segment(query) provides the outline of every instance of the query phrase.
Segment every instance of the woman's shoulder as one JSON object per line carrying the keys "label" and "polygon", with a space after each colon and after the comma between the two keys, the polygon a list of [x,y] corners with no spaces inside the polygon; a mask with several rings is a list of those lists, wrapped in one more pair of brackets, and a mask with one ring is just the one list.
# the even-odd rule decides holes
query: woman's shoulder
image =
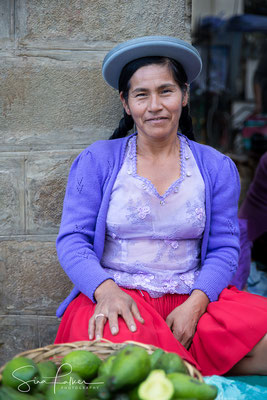
{"label": "woman's shoulder", "polygon": [[100,169],[104,169],[113,165],[123,157],[128,140],[129,136],[128,137],[110,140],[98,140],[91,144],[82,151],[78,155],[74,161],[84,167],[92,167]]}
{"label": "woman's shoulder", "polygon": [[203,164],[204,162],[206,166],[212,166],[213,168],[216,166],[220,167],[223,164],[228,164],[235,167],[235,164],[231,158],[225,154],[214,148],[208,145],[192,141],[190,141],[190,146],[193,151],[198,158],[200,159]]}
{"label": "woman's shoulder", "polygon": [[204,144],[193,141],[190,140],[191,147],[194,147],[195,151],[202,157],[211,157],[216,160],[221,161],[226,156],[218,150],[206,144]]}
{"label": "woman's shoulder", "polygon": [[100,140],[96,141],[84,149],[82,153],[90,153],[95,156],[99,156],[103,158],[104,155],[115,155],[120,152],[123,147],[126,143],[128,138],[118,138],[120,139],[106,140]]}
{"label": "woman's shoulder", "polygon": [[239,176],[237,168],[234,162],[230,157],[208,145],[207,145],[191,141],[190,146],[192,150],[198,164],[201,170],[205,170],[214,182],[220,175],[220,179],[232,179],[238,183],[239,181]]}

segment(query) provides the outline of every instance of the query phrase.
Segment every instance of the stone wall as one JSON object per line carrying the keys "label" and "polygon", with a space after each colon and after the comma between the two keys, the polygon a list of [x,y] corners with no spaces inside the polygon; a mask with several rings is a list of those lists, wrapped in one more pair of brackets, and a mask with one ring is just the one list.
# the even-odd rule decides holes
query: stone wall
{"label": "stone wall", "polygon": [[57,306],[69,292],[72,286],[58,263],[54,243],[58,231],[66,181],[70,166],[77,154],[95,140],[107,138],[116,126],[122,112],[118,97],[115,91],[107,86],[101,76],[101,63],[106,52],[119,42],[138,36],[160,34],[177,36],[190,41],[191,0],[126,0],[1,0],[0,6],[0,204],[0,364],[20,351],[53,343],[59,322],[55,316]]}

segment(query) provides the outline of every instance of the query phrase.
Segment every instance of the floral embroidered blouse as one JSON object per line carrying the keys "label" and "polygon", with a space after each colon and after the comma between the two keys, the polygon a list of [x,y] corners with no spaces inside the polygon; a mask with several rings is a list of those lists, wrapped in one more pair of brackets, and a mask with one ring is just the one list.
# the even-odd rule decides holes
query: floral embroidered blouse
{"label": "floral embroidered blouse", "polygon": [[179,135],[180,145],[180,174],[180,178],[172,184],[161,197],[154,186],[147,178],[142,177],[137,174],[136,159],[136,135],[129,140],[122,168],[119,172],[112,190],[107,217],[105,245],[101,264],[108,274],[112,276],[117,284],[124,287],[145,290],[153,297],[159,297],[167,293],[189,293],[192,288],[200,268],[200,255],[201,241],[205,225],[205,189],[204,182],[192,153],[185,137]]}

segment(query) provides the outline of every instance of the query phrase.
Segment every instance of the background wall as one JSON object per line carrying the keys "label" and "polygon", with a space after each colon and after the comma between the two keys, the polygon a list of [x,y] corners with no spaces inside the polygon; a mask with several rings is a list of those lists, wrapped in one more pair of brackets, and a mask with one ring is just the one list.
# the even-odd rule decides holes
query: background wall
{"label": "background wall", "polygon": [[120,119],[122,112],[117,93],[105,84],[101,76],[101,63],[106,52],[119,42],[133,37],[155,34],[175,35],[190,42],[191,0],[130,0],[0,0],[0,220],[0,365],[7,359],[21,351],[53,343],[59,322],[55,315],[56,308],[73,287],[58,263],[54,244],[59,226],[66,181],[70,166],[76,155],[95,140],[108,138]]}

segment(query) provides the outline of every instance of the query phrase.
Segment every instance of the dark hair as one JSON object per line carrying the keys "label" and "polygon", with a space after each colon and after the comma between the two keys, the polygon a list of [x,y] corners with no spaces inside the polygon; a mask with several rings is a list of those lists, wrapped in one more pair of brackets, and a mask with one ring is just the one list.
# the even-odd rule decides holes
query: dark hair
{"label": "dark hair", "polygon": [[[127,64],[122,70],[119,80],[119,92],[122,92],[124,98],[127,103],[130,86],[130,80],[134,73],[140,68],[151,64],[166,65],[169,67],[174,79],[184,93],[187,89],[187,76],[181,64],[175,60],[170,58],[157,56],[150,56],[137,59]],[[193,131],[192,120],[189,114],[189,110],[188,105],[183,107],[179,122],[179,127],[182,133],[190,139],[195,140]],[[125,137],[134,125],[134,119],[124,111],[124,117],[120,120],[118,128],[115,129],[112,135],[109,139],[115,139]]]}

